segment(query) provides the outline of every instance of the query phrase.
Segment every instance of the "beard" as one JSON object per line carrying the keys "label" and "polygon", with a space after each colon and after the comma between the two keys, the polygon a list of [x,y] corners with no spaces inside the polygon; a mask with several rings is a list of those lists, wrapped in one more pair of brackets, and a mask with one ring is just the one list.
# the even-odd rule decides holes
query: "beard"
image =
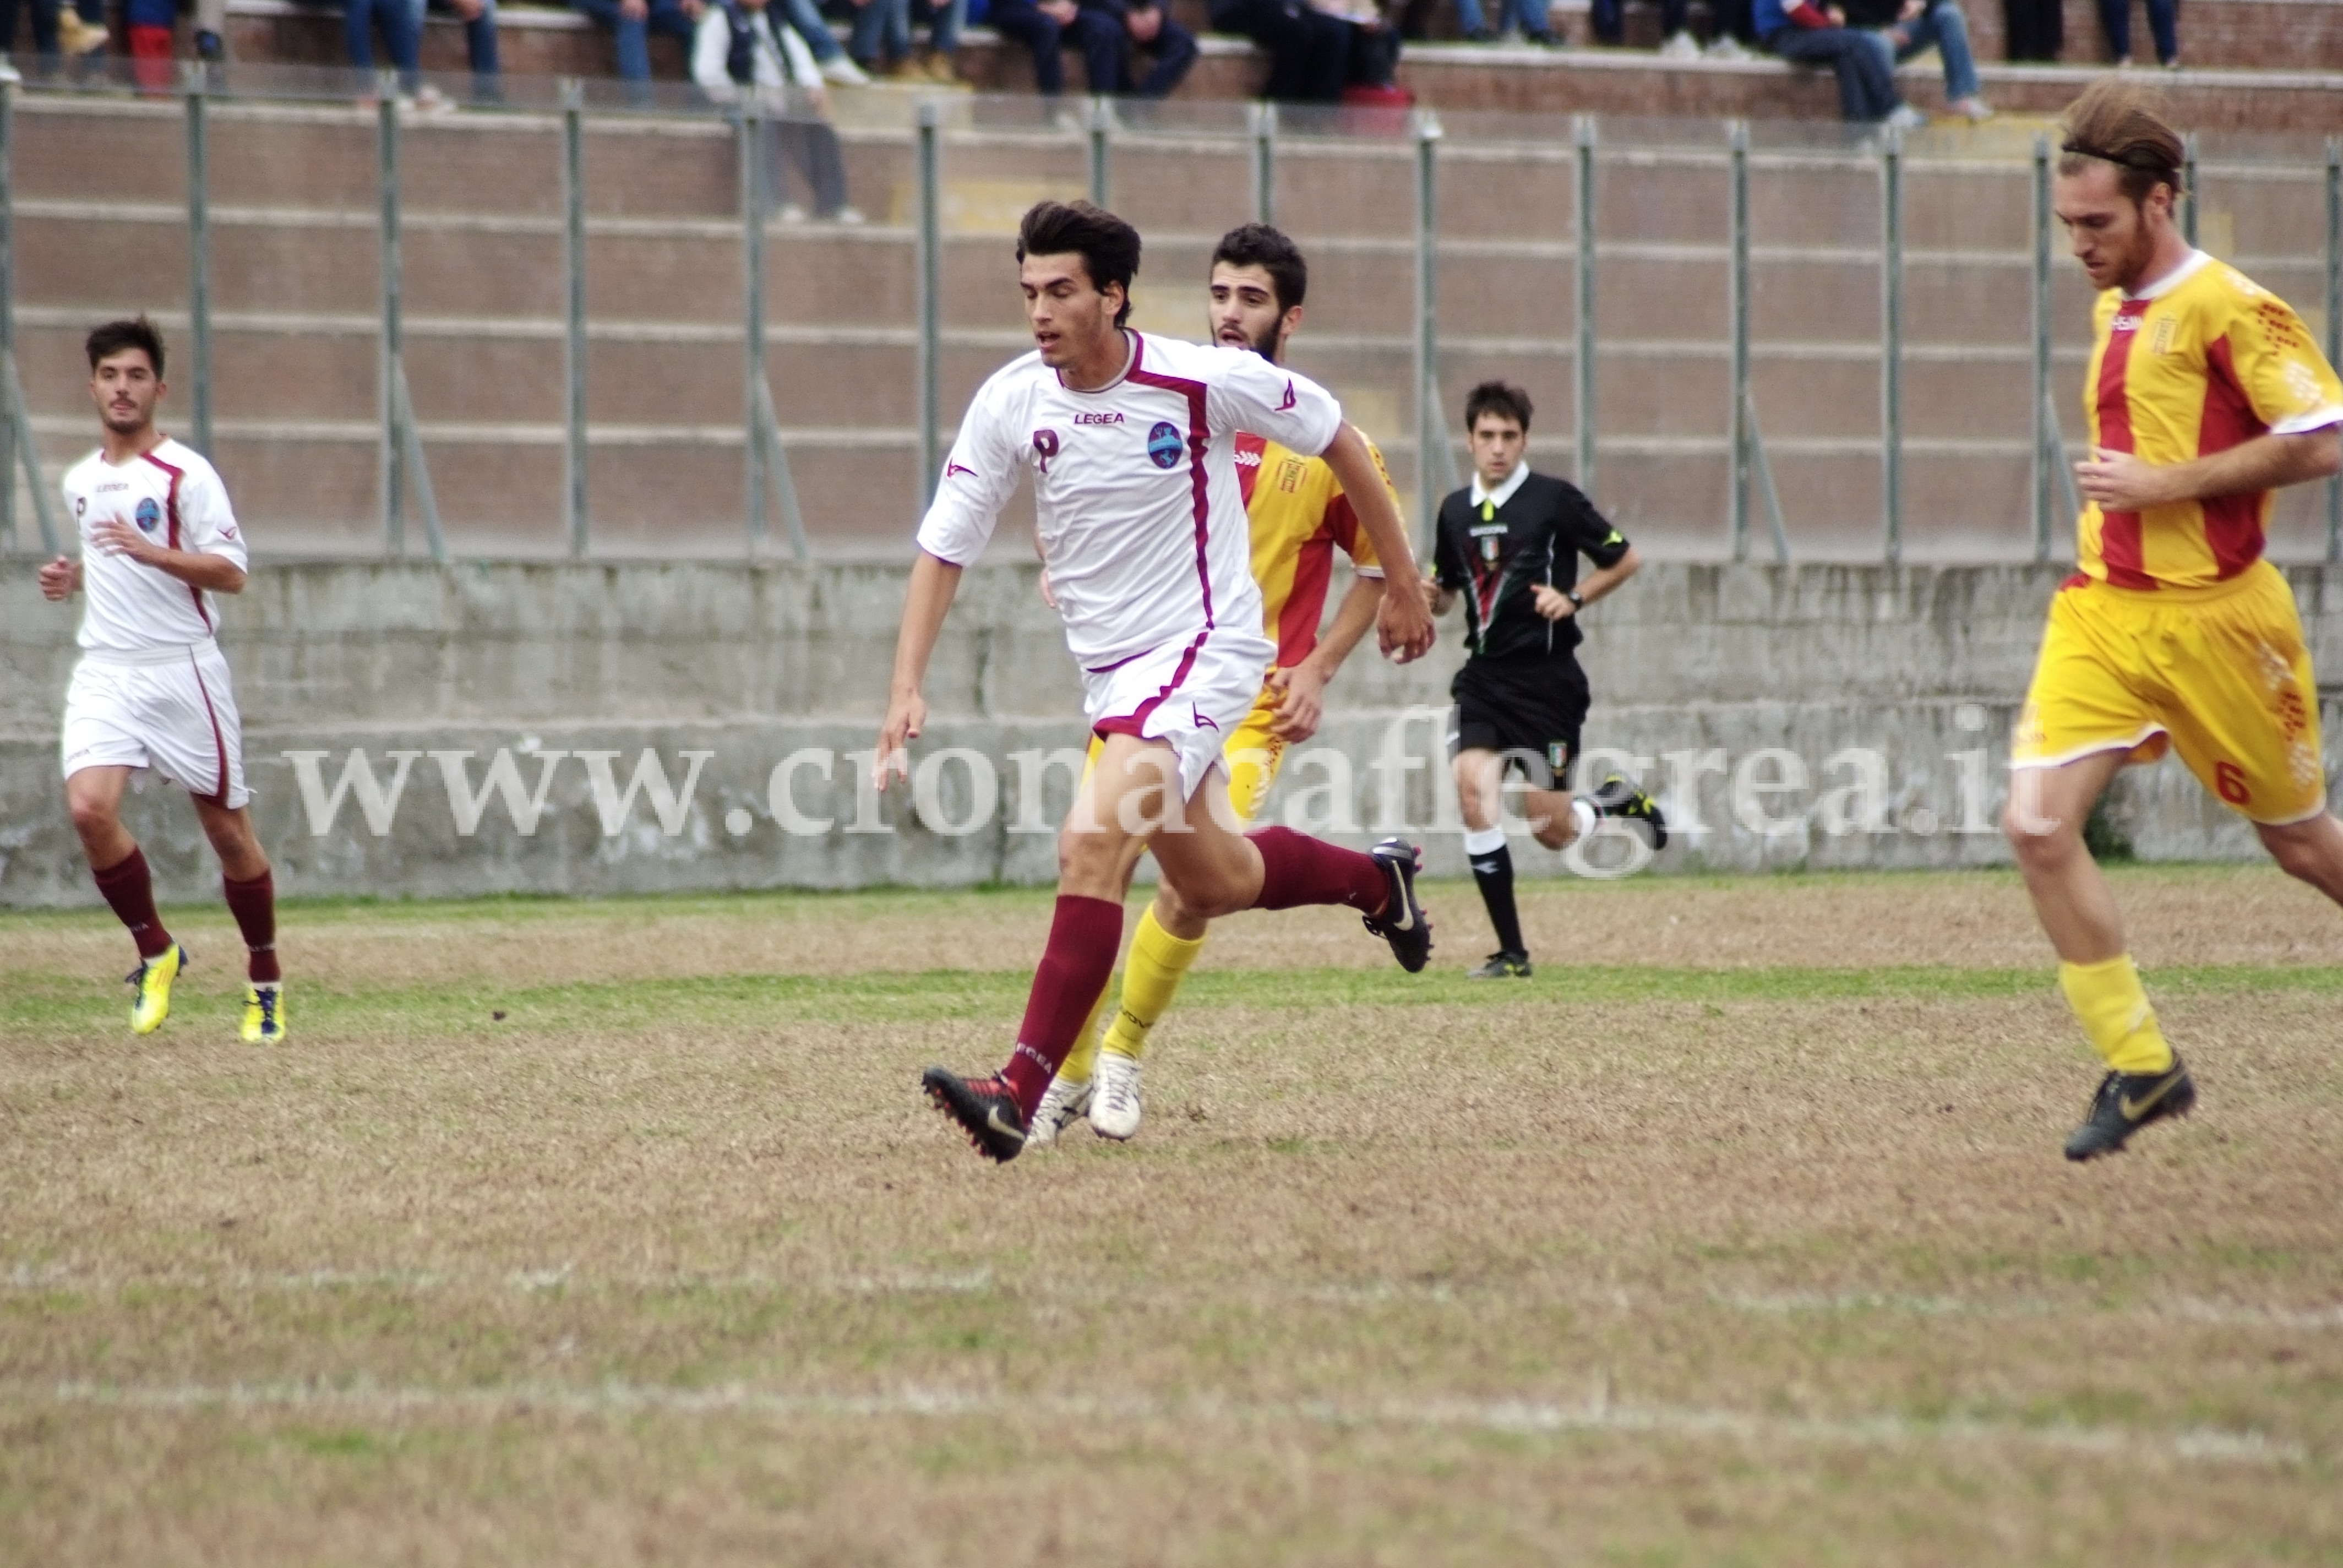
{"label": "beard", "polygon": [[1265,335],[1260,337],[1249,339],[1248,346],[1258,355],[1273,365],[1279,362],[1279,344],[1276,327],[1272,326]]}

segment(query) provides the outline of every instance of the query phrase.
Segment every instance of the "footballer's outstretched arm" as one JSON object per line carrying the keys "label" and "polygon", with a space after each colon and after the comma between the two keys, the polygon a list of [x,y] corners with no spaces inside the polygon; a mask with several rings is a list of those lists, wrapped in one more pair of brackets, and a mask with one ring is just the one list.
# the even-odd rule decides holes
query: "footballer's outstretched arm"
{"label": "footballer's outstretched arm", "polygon": [[920,688],[963,569],[922,549],[917,554],[909,581],[892,675],[887,715],[879,739],[875,786],[883,792],[891,777],[910,778],[907,744],[920,735],[927,711]]}
{"label": "footballer's outstretched arm", "polygon": [[1422,581],[1407,540],[1403,524],[1363,434],[1345,420],[1322,456],[1344,490],[1385,571],[1384,587],[1376,619],[1382,650],[1405,663],[1430,650],[1436,632],[1427,610]]}

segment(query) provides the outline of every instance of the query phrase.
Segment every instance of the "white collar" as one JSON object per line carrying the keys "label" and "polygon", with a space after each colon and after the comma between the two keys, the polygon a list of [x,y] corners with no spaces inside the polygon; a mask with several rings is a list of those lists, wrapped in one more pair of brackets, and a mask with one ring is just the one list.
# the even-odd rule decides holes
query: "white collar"
{"label": "white collar", "polygon": [[1061,388],[1079,396],[1101,396],[1113,391],[1121,386],[1141,364],[1142,350],[1141,334],[1127,327],[1121,329],[1126,339],[1126,357],[1123,366],[1108,384],[1093,388],[1074,388],[1065,379],[1062,370],[1055,372]]}
{"label": "white collar", "polygon": [[2180,265],[2148,286],[2126,296],[2127,299],[2139,301],[2152,300],[2162,297],[2179,286],[2213,260],[2208,253],[2192,247],[2187,258]]}
{"label": "white collar", "polygon": [[1470,490],[1471,504],[1476,508],[1487,502],[1501,507],[1507,503],[1527,480],[1531,471],[1525,455],[1507,477],[1493,491],[1485,488],[1476,470]]}

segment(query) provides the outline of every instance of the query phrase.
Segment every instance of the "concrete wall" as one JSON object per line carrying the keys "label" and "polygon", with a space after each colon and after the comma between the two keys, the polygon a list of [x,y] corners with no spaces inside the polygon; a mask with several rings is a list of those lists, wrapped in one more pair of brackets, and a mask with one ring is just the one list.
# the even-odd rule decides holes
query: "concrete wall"
{"label": "concrete wall", "polygon": [[[226,618],[257,818],[287,892],[393,895],[1048,880],[1071,774],[1062,752],[1084,743],[1073,670],[1028,565],[981,566],[969,574],[934,665],[920,801],[869,794],[867,757],[883,704],[903,575],[897,566],[561,566],[264,564]],[[1586,659],[1598,701],[1584,739],[1652,785],[1682,830],[1653,870],[1996,863],[2007,731],[2028,674],[2056,568],[1735,568],[1661,564],[1590,615]],[[1320,739],[1291,756],[1271,813],[1358,842],[1394,830],[1423,837],[1436,871],[1463,869],[1440,741],[1447,681],[1462,652],[1453,616],[1434,658],[1403,668],[1362,655],[1340,679]],[[65,905],[95,898],[61,801],[55,744],[77,610],[45,604],[21,563],[0,576],[0,904]],[[2256,853],[2250,834],[2170,763],[2126,775],[2116,813],[2145,856],[2222,859]],[[216,879],[185,800],[146,779],[129,813],[170,897],[207,896]],[[2343,576],[2304,568],[2292,576],[2322,668],[2343,668]],[[1531,848],[1519,858],[1529,875],[1615,869],[1626,844],[1612,840],[1574,862]]]}

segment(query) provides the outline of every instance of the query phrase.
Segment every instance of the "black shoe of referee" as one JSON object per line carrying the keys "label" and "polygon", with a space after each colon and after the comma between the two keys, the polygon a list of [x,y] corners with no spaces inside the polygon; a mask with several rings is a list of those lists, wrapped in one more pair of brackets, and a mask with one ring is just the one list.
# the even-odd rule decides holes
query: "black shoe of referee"
{"label": "black shoe of referee", "polygon": [[1599,817],[1641,821],[1648,829],[1654,852],[1664,849],[1669,839],[1664,817],[1655,801],[1648,793],[1619,774],[1612,773],[1586,799]]}

